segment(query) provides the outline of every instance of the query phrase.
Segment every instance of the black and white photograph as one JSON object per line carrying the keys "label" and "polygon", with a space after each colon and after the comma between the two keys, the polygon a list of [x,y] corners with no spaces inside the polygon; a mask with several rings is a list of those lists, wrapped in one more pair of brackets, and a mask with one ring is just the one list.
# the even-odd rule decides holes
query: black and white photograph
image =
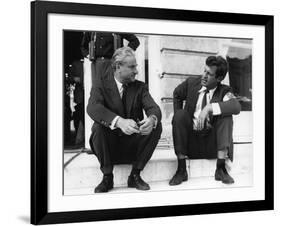
{"label": "black and white photograph", "polygon": [[281,119],[281,88],[281,63],[281,13],[278,1],[270,0],[266,1],[182,0],[61,0],[15,0],[4,2],[1,6],[1,90],[1,225],[47,225],[148,226],[195,226],[279,225],[281,217],[280,177]]}
{"label": "black and white photograph", "polygon": [[253,186],[253,160],[252,73],[252,38],[180,36],[105,32],[101,31],[81,31],[65,30],[63,34],[64,46],[64,195],[78,195],[110,192],[115,193],[193,189],[225,189]]}
{"label": "black and white photograph", "polygon": [[184,10],[39,1],[31,3],[31,67],[31,223],[36,224],[81,222],[225,213],[273,209],[273,63],[273,19],[272,15],[239,14]]}

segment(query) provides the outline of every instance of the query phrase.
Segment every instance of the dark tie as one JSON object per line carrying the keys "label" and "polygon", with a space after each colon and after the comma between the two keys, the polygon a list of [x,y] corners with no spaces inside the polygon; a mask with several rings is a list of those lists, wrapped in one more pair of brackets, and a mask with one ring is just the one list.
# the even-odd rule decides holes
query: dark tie
{"label": "dark tie", "polygon": [[206,106],[207,102],[207,93],[209,93],[209,91],[207,88],[204,92],[203,100],[202,101],[201,110]]}
{"label": "dark tie", "polygon": [[124,113],[126,117],[126,99],[127,93],[128,85],[124,84],[122,85],[123,89],[122,100],[124,112]]}

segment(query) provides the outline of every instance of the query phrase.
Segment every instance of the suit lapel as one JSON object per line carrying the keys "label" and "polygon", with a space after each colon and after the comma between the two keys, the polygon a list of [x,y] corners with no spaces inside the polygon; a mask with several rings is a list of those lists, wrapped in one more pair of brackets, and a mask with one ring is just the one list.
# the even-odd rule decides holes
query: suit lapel
{"label": "suit lapel", "polygon": [[131,83],[131,85],[130,83],[127,89],[126,104],[126,112],[128,117],[130,116],[130,112],[133,105],[133,101],[136,94],[135,89],[135,83]]}
{"label": "suit lapel", "polygon": [[197,82],[191,87],[190,98],[189,100],[192,102],[190,106],[191,106],[192,112],[194,112],[198,99],[199,93],[198,91],[200,90],[202,86],[200,82]]}
{"label": "suit lapel", "polygon": [[210,103],[214,103],[219,101],[220,86],[220,84],[218,84],[216,89],[213,95],[211,101],[210,99]]}
{"label": "suit lapel", "polygon": [[113,74],[110,75],[112,76],[110,76],[105,79],[104,80],[104,86],[107,91],[109,95],[109,96],[116,107],[116,108],[118,112],[121,116],[124,116],[124,110],[122,101],[118,90],[116,82],[115,82]]}

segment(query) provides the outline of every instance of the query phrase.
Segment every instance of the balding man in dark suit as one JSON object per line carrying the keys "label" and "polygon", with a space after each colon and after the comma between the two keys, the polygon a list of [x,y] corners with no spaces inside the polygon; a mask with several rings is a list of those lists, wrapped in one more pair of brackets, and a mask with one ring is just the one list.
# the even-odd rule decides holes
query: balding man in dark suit
{"label": "balding man in dark suit", "polygon": [[[161,112],[159,107],[155,102],[149,93],[146,84],[135,79],[137,72],[137,66],[134,51],[128,47],[123,47],[115,51],[112,59],[113,65],[107,70],[94,82],[87,108],[88,115],[95,121],[92,128],[92,134],[90,140],[90,144],[93,151],[100,163],[103,176],[101,183],[95,189],[95,193],[106,192],[113,188],[113,166],[116,164],[132,164],[132,170],[128,180],[128,187],[133,187],[140,190],[146,190],[150,189],[149,185],[140,177],[140,173],[143,169],[151,157],[161,135],[162,130],[161,121]],[[145,111],[147,117],[144,119],[143,110]]]}

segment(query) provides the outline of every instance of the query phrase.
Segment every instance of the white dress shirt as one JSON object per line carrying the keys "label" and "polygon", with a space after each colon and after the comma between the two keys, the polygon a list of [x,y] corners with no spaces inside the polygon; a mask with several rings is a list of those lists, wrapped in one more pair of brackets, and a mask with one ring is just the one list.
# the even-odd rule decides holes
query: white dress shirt
{"label": "white dress shirt", "polygon": [[[122,100],[123,92],[123,84],[121,83],[114,77],[115,81],[117,85],[118,90],[121,98]],[[112,121],[110,127],[110,129],[114,130],[114,129],[118,128],[115,126],[117,121],[120,116],[116,116]]]}
{"label": "white dress shirt", "polygon": [[[123,84],[121,83],[114,77],[115,81],[117,85],[118,90],[121,98],[122,100],[123,92]],[[116,123],[120,116],[116,116],[112,121],[109,127],[113,130],[117,128],[116,125]],[[154,124],[153,128],[156,128],[158,121],[157,117],[154,115],[149,116],[152,117],[154,120]]]}
{"label": "white dress shirt", "polygon": [[[201,112],[202,101],[204,96],[205,90],[208,89],[204,86],[202,86],[202,87],[199,91],[198,90],[199,94],[195,110],[193,117],[193,125],[194,129],[197,127],[198,121],[199,116]],[[219,115],[221,114],[221,110],[219,104],[217,103],[213,103],[211,104],[213,111],[212,115]],[[217,87],[216,87],[212,89],[206,94],[206,103],[209,104]],[[228,92],[223,98],[223,101],[228,101],[232,95],[232,93],[230,96]]]}

